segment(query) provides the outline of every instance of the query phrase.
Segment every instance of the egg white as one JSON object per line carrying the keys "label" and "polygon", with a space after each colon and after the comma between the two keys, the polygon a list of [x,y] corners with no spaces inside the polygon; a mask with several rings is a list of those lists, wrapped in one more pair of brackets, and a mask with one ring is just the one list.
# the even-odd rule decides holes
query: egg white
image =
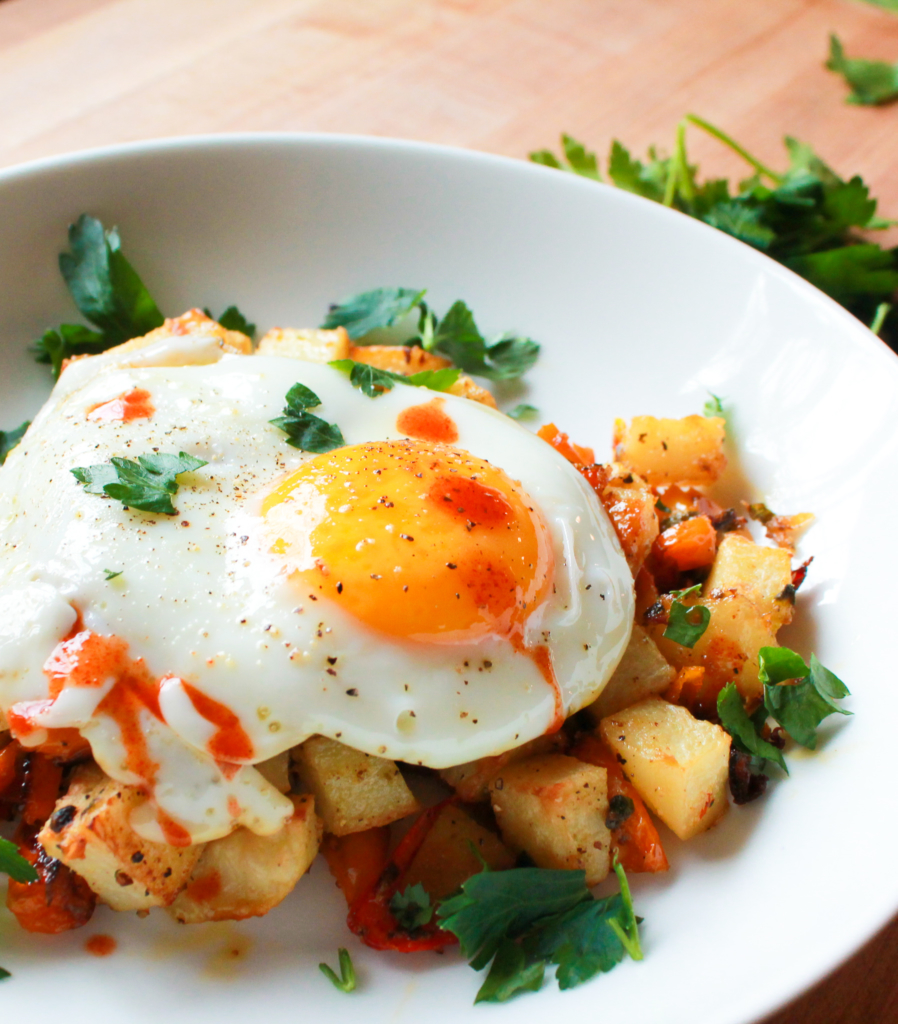
{"label": "egg white", "polygon": [[[16,702],[48,697],[44,661],[81,612],[86,629],[123,637],[156,677],[171,676],[160,696],[165,722],[144,716],[151,752],[161,766],[154,800],[198,841],[225,835],[238,822],[263,833],[276,830],[291,810],[288,802],[249,765],[228,781],[205,749],[214,728],[194,708],[177,679],[182,678],[237,713],[260,762],[318,733],[370,753],[438,769],[500,752],[546,732],[554,718],[554,694],[531,659],[498,637],[459,646],[402,642],[376,634],[322,596],[314,601],[273,554],[260,510],[262,498],[282,478],[312,456],[288,446],[285,434],[268,422],[282,412],[287,389],[299,380],[322,398],[316,414],[339,425],[348,444],[401,438],[395,422],[402,409],[433,399],[433,392],[401,385],[375,399],[366,397],[331,367],[272,356],[225,356],[211,365],[118,365],[110,359],[87,374],[78,363],[65,372],[51,400],[0,473],[0,713]],[[445,409],[459,428],[456,446],[484,458],[521,483],[548,523],[556,563],[554,592],[528,622],[528,641],[547,643],[568,715],[596,697],[618,662],[629,638],[633,612],[632,579],[610,522],[587,483],[555,450],[499,412],[448,394]],[[69,470],[122,456],[133,458],[153,451],[190,453],[209,464],[181,481],[174,517],[125,510],[120,502],[87,493]],[[92,714],[103,693],[66,691],[40,724],[81,728],[103,769],[124,783],[131,779],[115,723]],[[154,416],[125,423],[87,420],[86,409],[138,387],[151,392]],[[151,816],[139,826],[149,838],[160,838]],[[235,819],[228,796],[236,796],[242,812]],[[106,569],[123,573],[108,581]]]}

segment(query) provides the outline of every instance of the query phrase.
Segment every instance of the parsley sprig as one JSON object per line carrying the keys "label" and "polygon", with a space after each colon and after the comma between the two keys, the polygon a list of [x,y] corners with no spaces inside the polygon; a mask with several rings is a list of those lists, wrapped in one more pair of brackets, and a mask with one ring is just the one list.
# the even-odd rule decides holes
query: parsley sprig
{"label": "parsley sprig", "polygon": [[434,370],[426,370],[407,376],[378,368],[362,362],[358,362],[351,359],[331,360],[329,365],[348,375],[351,385],[362,391],[366,396],[374,398],[392,389],[398,383],[425,388],[440,392],[448,391],[457,381],[461,371],[453,366]]}
{"label": "parsley sprig", "polygon": [[288,444],[299,449],[315,453],[326,453],[345,444],[342,433],[337,425],[327,422],[307,410],[321,406],[321,400],[313,391],[301,383],[292,386],[286,396],[286,404],[283,414],[269,422],[286,433]]}
{"label": "parsley sprig", "polygon": [[[37,871],[20,853],[15,843],[0,837],[0,873],[4,873],[14,880],[23,883],[37,882],[39,878]],[[0,981],[7,979],[12,975],[0,966]]]}
{"label": "parsley sprig", "polygon": [[338,951],[340,973],[339,977],[327,963],[319,963],[319,969],[332,983],[339,990],[348,994],[357,988],[357,980],[354,967],[348,950],[341,947]]}
{"label": "parsley sprig", "polygon": [[456,935],[474,970],[491,967],[474,1001],[504,1001],[521,992],[539,990],[548,966],[556,965],[556,979],[561,989],[569,989],[613,968],[628,954],[634,959],[642,959],[637,920],[623,867],[614,863],[621,891],[605,899],[596,899],[586,886],[584,872],[522,867],[500,872],[484,871],[466,880],[459,894],[441,903],[437,911],[442,927]]}
{"label": "parsley sprig", "polygon": [[182,452],[177,455],[165,453],[138,456],[137,461],[113,456],[109,463],[71,469],[72,473],[88,493],[107,496],[120,501],[127,507],[142,511],[172,516],[178,514],[170,498],[180,489],[177,477],[205,466],[207,462]]}
{"label": "parsley sprig", "polygon": [[788,769],[781,751],[761,736],[767,721],[770,717],[787,732],[796,742],[809,749],[816,749],[817,728],[824,719],[835,713],[849,716],[851,712],[835,703],[851,693],[844,683],[812,654],[809,665],[794,651],[781,647],[764,647],[759,652],[759,676],[764,688],[764,702],[755,713],[749,716],[734,682],[729,684],[719,693],[717,708],[721,724],[731,735],[736,748],[764,762],[773,762],[788,773]]}
{"label": "parsley sprig", "polygon": [[673,599],[669,611],[669,618],[663,637],[691,649],[706,631],[711,617],[710,609],[701,605],[687,605],[682,599],[701,592],[701,585],[697,584],[689,588],[672,591],[671,595]]}
{"label": "parsley sprig", "polygon": [[19,442],[30,425],[30,421],[26,421],[14,429],[7,431],[0,430],[0,465],[4,464],[10,452]]}
{"label": "parsley sprig", "polygon": [[418,313],[417,333],[407,343],[446,355],[461,371],[496,380],[511,380],[520,377],[535,363],[539,353],[539,344],[528,338],[507,334],[489,343],[478,329],[472,312],[462,300],[456,301],[441,319],[424,301],[425,290],[402,288],[379,288],[357,294],[331,307],[322,325],[326,328],[344,327],[351,338],[360,344],[371,343],[377,339],[369,337],[373,331],[389,327],[417,309]]}
{"label": "parsley sprig", "polygon": [[840,40],[835,34],[831,34],[829,57],[825,65],[827,69],[841,75],[851,90],[846,100],[850,104],[871,106],[889,103],[898,99],[898,64],[859,58],[847,58]]}
{"label": "parsley sprig", "polygon": [[[768,167],[722,130],[691,113],[679,124],[672,156],[663,156],[652,147],[645,162],[635,159],[619,141],[613,141],[605,173],[612,184],[695,217],[770,255],[820,288],[869,325],[875,325],[880,336],[898,351],[898,308],[891,304],[898,285],[898,249],[885,249],[861,236],[858,232],[882,229],[892,223],[876,216],[877,203],[859,175],[845,180],[823,162],[810,146],[791,137],[784,139],[790,165],[782,172]],[[689,162],[686,146],[686,127],[695,126],[713,136],[747,162],[752,173],[734,189],[726,179],[699,180],[697,167]],[[560,159],[547,149],[529,154],[534,162],[602,181],[596,157],[569,137],[563,137],[564,156]]]}

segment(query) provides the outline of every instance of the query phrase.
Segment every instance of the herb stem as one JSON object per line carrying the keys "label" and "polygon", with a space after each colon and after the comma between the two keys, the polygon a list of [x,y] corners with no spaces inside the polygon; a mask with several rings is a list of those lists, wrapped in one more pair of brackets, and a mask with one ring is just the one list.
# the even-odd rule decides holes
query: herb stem
{"label": "herb stem", "polygon": [[709,122],[694,114],[687,114],[685,120],[703,130],[735,152],[754,168],[758,173],[768,178],[778,186],[783,184],[785,178],[769,168],[752,155],[729,135]]}
{"label": "herb stem", "polygon": [[632,899],[625,871],[615,855],[613,868],[618,878],[621,893],[625,907],[628,908],[626,931],[617,920],[612,919],[608,922],[617,935],[625,949],[633,960],[643,960],[643,954],[638,933],[638,923],[632,908]]}
{"label": "herb stem", "polygon": [[886,319],[893,308],[892,303],[886,302],[882,302],[877,306],[874,317],[870,325],[871,332],[878,336],[884,324]]}
{"label": "herb stem", "polygon": [[344,948],[339,948],[338,952],[340,971],[339,977],[329,965],[323,962],[319,964],[319,969],[333,984],[338,990],[348,993],[354,991],[357,985],[357,979],[349,952]]}

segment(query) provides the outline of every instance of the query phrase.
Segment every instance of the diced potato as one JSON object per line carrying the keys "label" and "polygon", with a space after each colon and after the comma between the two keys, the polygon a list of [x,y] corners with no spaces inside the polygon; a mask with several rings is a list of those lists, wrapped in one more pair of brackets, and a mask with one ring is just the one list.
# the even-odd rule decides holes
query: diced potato
{"label": "diced potato", "polygon": [[325,364],[333,360],[348,358],[350,346],[348,335],[342,326],[332,330],[318,329],[274,328],[268,331],[259,342],[256,354],[278,356]]}
{"label": "diced potato", "polygon": [[325,830],[338,836],[388,824],[418,811],[420,807],[393,761],[363,753],[326,737],[314,736],[293,750],[294,762],[303,782],[315,796],[316,808],[324,822]]}
{"label": "diced potato", "polygon": [[203,844],[181,847],[147,841],[134,832],[130,824],[131,813],[147,799],[138,788],[121,784],[109,778],[95,764],[76,768],[67,792],[57,803],[55,811],[38,835],[38,840],[50,856],[59,860],[81,876],[98,896],[116,910],[140,910],[170,904],[186,883],[203,850]]}
{"label": "diced potato", "polygon": [[145,335],[128,341],[115,347],[114,351],[124,353],[137,350],[160,340],[168,338],[194,334],[215,335],[219,340],[220,348],[225,352],[233,354],[250,354],[252,350],[252,343],[249,337],[241,332],[228,330],[209,317],[201,310],[195,308],[178,317],[166,319],[163,325]]}
{"label": "diced potato", "polygon": [[600,734],[606,745],[617,755],[626,775],[650,809],[680,838],[685,840],[710,827],[728,809],[727,788],[729,765],[730,736],[718,725],[695,719],[686,709],[652,697],[604,719],[600,725]]}
{"label": "diced potato", "polygon": [[676,668],[698,665],[705,667],[705,686],[716,693],[728,682],[733,681],[748,704],[755,704],[763,695],[763,687],[759,678],[758,652],[764,646],[776,646],[775,633],[770,623],[748,598],[728,591],[719,596],[685,600],[686,605],[703,605],[710,610],[711,616],[706,630],[691,649],[663,637],[664,624],[649,622],[646,627],[665,659]]}
{"label": "diced potato", "polygon": [[475,401],[493,408],[497,408],[497,403],[491,392],[475,383],[471,378],[465,375],[461,375],[449,390],[449,393]]}
{"label": "diced potato", "polygon": [[465,802],[488,801],[490,783],[495,775],[505,766],[533,755],[562,752],[567,747],[567,740],[564,734],[560,732],[550,735],[540,736],[516,748],[500,754],[440,770],[439,774],[444,781],[455,789],[458,796]]}
{"label": "diced potato", "polygon": [[667,662],[650,636],[639,624],[634,624],[629,644],[618,666],[599,697],[584,709],[596,723],[601,719],[645,698],[664,692],[676,677],[676,670]]}
{"label": "diced potato", "polygon": [[451,360],[417,346],[400,346],[378,345],[359,346],[351,345],[349,351],[349,358],[357,362],[365,363],[380,369],[407,376],[427,370],[436,370],[451,367]]}
{"label": "diced potato", "polygon": [[558,869],[583,869],[586,873],[586,883],[592,887],[609,873],[611,836],[605,822],[608,813],[607,770],[561,755],[546,755],[521,761],[506,768],[491,781],[490,790],[492,806],[504,840],[511,849],[526,852],[538,867]]}
{"label": "diced potato", "polygon": [[189,924],[226,920],[239,920],[265,914],[287,897],[317,855],[323,831],[322,823],[315,813],[313,796],[293,797],[295,812],[280,831],[262,837],[244,828],[239,828],[226,837],[208,843],[193,871],[187,884],[168,909],[179,922]]}
{"label": "diced potato", "polygon": [[781,548],[763,547],[746,538],[733,534],[727,534],[720,540],[716,557],[703,589],[704,596],[716,596],[727,591],[744,595],[768,618],[774,631],[792,620],[794,605],[794,591],[791,585],[791,558],[789,552]]}
{"label": "diced potato", "polygon": [[649,553],[659,532],[658,518],[655,506],[656,498],[645,481],[620,462],[593,466],[584,474],[596,491],[614,526],[632,573],[635,577]]}
{"label": "diced potato", "polygon": [[404,876],[403,885],[408,886],[420,883],[435,901],[444,898],[459,888],[468,878],[482,870],[482,863],[471,849],[472,844],[491,870],[504,870],[514,866],[515,859],[496,834],[476,823],[463,809],[447,805],[440,812]]}
{"label": "diced potato", "polygon": [[630,467],[652,485],[679,483],[701,486],[711,484],[720,476],[726,464],[723,448],[726,421],[722,418],[691,415],[680,419],[663,419],[647,416],[634,417],[628,428],[623,420],[615,421],[614,436],[615,458]]}
{"label": "diced potato", "polygon": [[290,754],[289,749],[265,761],[254,765],[256,770],[281,793],[285,794],[290,791],[291,785],[289,776],[290,766]]}

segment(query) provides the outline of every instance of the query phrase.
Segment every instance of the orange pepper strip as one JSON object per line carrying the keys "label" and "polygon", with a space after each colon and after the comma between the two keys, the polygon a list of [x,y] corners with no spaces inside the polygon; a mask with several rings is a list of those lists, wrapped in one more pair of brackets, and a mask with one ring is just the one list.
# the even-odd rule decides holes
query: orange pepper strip
{"label": "orange pepper strip", "polygon": [[17,774],[17,759],[22,749],[16,740],[5,746],[0,752],[0,796],[12,785],[16,778]]}
{"label": "orange pepper strip", "polygon": [[626,871],[636,873],[644,872],[655,873],[668,870],[669,865],[656,827],[652,821],[642,800],[633,786],[626,778],[614,754],[593,734],[581,737],[570,752],[571,756],[606,769],[607,773],[609,799],[617,795],[625,796],[632,800],[634,808],[633,814],[617,829],[612,832],[612,850],[617,852],[619,861]]}
{"label": "orange pepper strip", "polygon": [[363,894],[372,888],[381,875],[389,859],[390,828],[383,826],[341,836],[327,835],[320,849],[331,872],[350,906]]}
{"label": "orange pepper strip", "polygon": [[22,816],[24,823],[31,825],[41,825],[52,815],[59,793],[63,772],[62,767],[43,754],[36,753],[28,755],[25,771],[26,794]]}
{"label": "orange pepper strip", "polygon": [[569,436],[558,429],[554,423],[550,423],[541,427],[537,433],[539,437],[548,443],[573,464],[579,466],[592,466],[596,461],[593,449],[577,445],[570,441]]}
{"label": "orange pepper strip", "polygon": [[698,515],[670,527],[658,536],[654,543],[652,553],[657,558],[681,572],[708,566],[713,562],[716,552],[717,539],[716,532],[709,518],[704,515]]}

